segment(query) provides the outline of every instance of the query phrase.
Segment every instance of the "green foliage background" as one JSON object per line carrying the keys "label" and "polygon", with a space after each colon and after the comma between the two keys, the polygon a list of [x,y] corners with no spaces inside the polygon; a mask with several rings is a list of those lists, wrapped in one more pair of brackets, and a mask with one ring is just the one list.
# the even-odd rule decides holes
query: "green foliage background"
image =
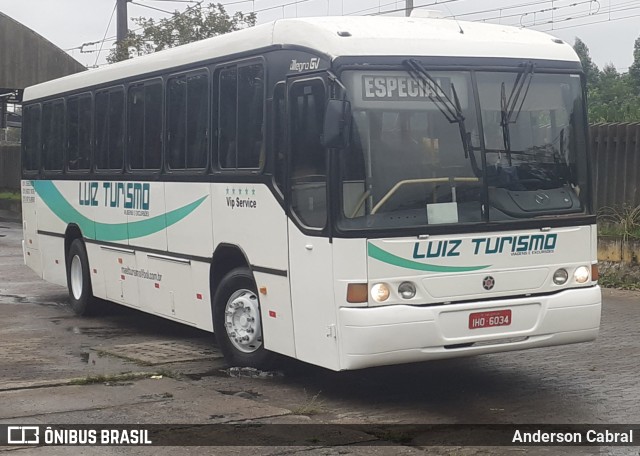
{"label": "green foliage background", "polygon": [[587,80],[589,111],[589,119],[590,123],[611,122],[640,122],[640,36],[635,42],[633,52],[634,60],[627,73],[619,73],[612,64],[605,65],[601,71],[590,58],[588,46],[576,37],[574,48],[580,58]]}
{"label": "green foliage background", "polygon": [[230,16],[221,3],[204,5],[201,2],[181,12],[176,11],[171,18],[158,20],[142,17],[132,19],[137,26],[136,30],[130,30],[125,41],[116,45],[111,51],[107,59],[108,63],[113,63],[146,54],[204,39],[249,27],[254,26],[256,22],[256,13],[245,14],[239,11]]}

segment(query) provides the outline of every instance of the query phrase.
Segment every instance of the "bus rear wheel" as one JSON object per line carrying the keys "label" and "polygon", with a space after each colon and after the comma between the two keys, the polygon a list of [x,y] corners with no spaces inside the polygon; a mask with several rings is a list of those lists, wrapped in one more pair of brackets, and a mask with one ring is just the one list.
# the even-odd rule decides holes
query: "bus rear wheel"
{"label": "bus rear wheel", "polygon": [[213,317],[214,332],[219,346],[228,364],[232,366],[263,368],[269,368],[273,361],[274,354],[265,349],[262,329],[260,307],[257,290],[251,271],[245,267],[233,269],[222,279],[214,296]]}
{"label": "bus rear wheel", "polygon": [[77,239],[72,242],[67,255],[67,281],[69,293],[70,303],[73,310],[77,315],[89,315],[94,311],[95,303],[95,299],[92,292],[91,280],[88,259],[84,243],[81,239]]}

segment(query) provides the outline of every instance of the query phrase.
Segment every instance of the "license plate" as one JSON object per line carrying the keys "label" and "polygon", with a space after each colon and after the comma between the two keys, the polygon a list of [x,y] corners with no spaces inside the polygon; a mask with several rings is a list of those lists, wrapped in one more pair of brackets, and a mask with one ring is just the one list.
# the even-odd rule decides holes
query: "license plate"
{"label": "license plate", "polygon": [[494,311],[471,313],[469,316],[469,329],[474,329],[490,327],[505,326],[509,326],[512,321],[512,311],[509,309]]}

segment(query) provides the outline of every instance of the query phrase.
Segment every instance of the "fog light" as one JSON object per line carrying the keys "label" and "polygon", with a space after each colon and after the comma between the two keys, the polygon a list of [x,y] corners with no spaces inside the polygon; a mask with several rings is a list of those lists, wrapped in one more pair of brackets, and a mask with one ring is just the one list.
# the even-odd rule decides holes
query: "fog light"
{"label": "fog light", "polygon": [[560,269],[556,270],[553,276],[553,282],[557,285],[562,285],[567,282],[568,278],[568,272],[564,269]]}
{"label": "fog light", "polygon": [[416,294],[416,289],[415,285],[411,282],[404,282],[400,284],[398,288],[398,292],[403,299],[412,299]]}
{"label": "fog light", "polygon": [[578,267],[574,273],[574,278],[577,283],[586,283],[589,278],[589,270],[590,269],[585,266],[580,266],[582,267]]}
{"label": "fog light", "polygon": [[386,284],[382,283],[378,283],[373,285],[371,289],[371,295],[374,300],[378,302],[382,302],[388,300],[390,294],[389,289]]}

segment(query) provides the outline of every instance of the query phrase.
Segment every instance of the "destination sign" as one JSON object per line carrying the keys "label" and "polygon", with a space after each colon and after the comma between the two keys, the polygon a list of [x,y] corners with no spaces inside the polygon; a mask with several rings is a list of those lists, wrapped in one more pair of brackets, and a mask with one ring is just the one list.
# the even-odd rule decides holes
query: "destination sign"
{"label": "destination sign", "polygon": [[[436,96],[435,89],[430,83],[412,78],[410,75],[402,76],[404,75],[362,75],[362,99],[368,101],[423,101],[428,100]],[[451,83],[449,78],[434,78],[440,87],[449,95]],[[444,94],[440,94],[444,99]]]}
{"label": "destination sign", "polygon": [[415,110],[426,111],[438,111],[439,105],[435,91],[443,91],[438,94],[444,99],[454,100],[452,88],[453,83],[463,110],[468,107],[470,81],[467,73],[460,71],[432,71],[428,73],[438,85],[438,90],[430,81],[425,82],[419,78],[415,79],[408,71],[376,71],[372,70],[362,71],[344,71],[341,78],[347,89],[353,110],[360,110],[377,109],[389,111]]}

